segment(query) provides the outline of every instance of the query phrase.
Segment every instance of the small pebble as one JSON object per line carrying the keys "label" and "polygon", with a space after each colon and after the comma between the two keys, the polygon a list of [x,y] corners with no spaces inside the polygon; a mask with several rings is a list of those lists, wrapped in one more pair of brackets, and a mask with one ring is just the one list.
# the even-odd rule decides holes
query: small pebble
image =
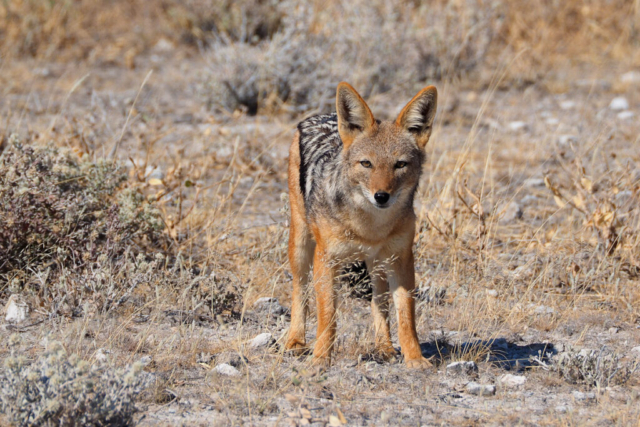
{"label": "small pebble", "polygon": [[274,338],[273,338],[272,334],[268,333],[262,333],[253,338],[249,343],[249,347],[255,349],[262,348],[266,348],[272,346],[275,342]]}
{"label": "small pebble", "polygon": [[19,300],[18,296],[14,294],[9,299],[5,307],[5,321],[9,323],[20,323],[27,319],[29,312],[29,306],[25,303]]}
{"label": "small pebble", "polygon": [[573,391],[572,394],[575,400],[583,401],[586,400],[595,400],[596,396],[595,397],[595,393],[591,392],[586,393],[578,391]]}
{"label": "small pebble", "polygon": [[264,312],[275,316],[279,316],[285,313],[286,309],[281,306],[277,298],[264,297],[258,299],[253,306],[256,311]]}
{"label": "small pebble", "polygon": [[576,143],[577,141],[577,136],[568,134],[563,134],[565,135],[560,135],[558,138],[558,143],[562,145],[567,145],[571,143]]}
{"label": "small pebble", "polygon": [[228,364],[224,363],[223,363],[219,365],[218,365],[214,368],[215,372],[222,375],[229,376],[240,376],[241,374],[239,370]]}
{"label": "small pebble", "polygon": [[635,113],[631,111],[623,111],[617,114],[617,118],[621,120],[625,120],[631,118],[635,116]]}
{"label": "small pebble", "polygon": [[510,202],[505,202],[498,205],[496,209],[496,212],[498,216],[498,222],[502,224],[506,224],[514,221],[523,217],[523,212],[520,206],[514,201]]}
{"label": "small pebble", "polygon": [[624,83],[640,83],[640,72],[636,71],[629,71],[621,76],[621,81]]}
{"label": "small pebble", "polygon": [[548,307],[544,305],[539,305],[529,304],[528,308],[533,308],[535,314],[553,314],[555,313],[555,309],[551,307]]}
{"label": "small pebble", "polygon": [[493,385],[483,385],[475,382],[471,382],[466,385],[466,390],[469,394],[483,396],[490,396],[494,395],[496,391],[496,387]]}
{"label": "small pebble", "polygon": [[540,178],[529,178],[524,181],[524,185],[528,187],[541,187],[545,186],[544,179]]}
{"label": "small pebble", "polygon": [[527,380],[526,376],[521,376],[509,374],[505,374],[500,378],[500,382],[504,387],[509,388],[515,388],[525,384]]}
{"label": "small pebble", "polygon": [[96,353],[95,355],[95,359],[99,362],[103,363],[107,361],[108,360],[107,353],[111,353],[108,351],[103,350],[105,349],[99,348]]}
{"label": "small pebble", "polygon": [[629,104],[626,98],[622,97],[615,97],[611,102],[609,106],[610,109],[618,111],[622,110],[626,110],[629,109]]}
{"label": "small pebble", "polygon": [[567,100],[566,101],[562,101],[560,104],[561,109],[566,110],[574,108],[576,105],[575,101]]}
{"label": "small pebble", "polygon": [[447,373],[452,374],[470,374],[479,370],[475,362],[471,361],[460,361],[458,362],[454,362],[447,365],[446,369]]}
{"label": "small pebble", "polygon": [[139,359],[139,362],[144,366],[145,366],[149,365],[152,361],[152,357],[148,355],[146,355]]}
{"label": "small pebble", "polygon": [[517,131],[526,130],[528,129],[528,126],[526,122],[520,121],[514,121],[509,123],[509,129],[513,131]]}

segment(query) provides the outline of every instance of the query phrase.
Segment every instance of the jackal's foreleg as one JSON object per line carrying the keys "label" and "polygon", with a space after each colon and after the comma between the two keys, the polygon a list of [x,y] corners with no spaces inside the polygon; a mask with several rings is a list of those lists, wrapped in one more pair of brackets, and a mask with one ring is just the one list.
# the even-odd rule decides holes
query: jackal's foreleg
{"label": "jackal's foreleg", "polygon": [[388,319],[389,307],[389,288],[386,276],[382,271],[376,271],[375,266],[371,263],[367,263],[372,286],[372,296],[371,307],[375,333],[375,350],[386,359],[390,358],[397,353],[392,345]]}
{"label": "jackal's foreleg", "polygon": [[431,366],[430,362],[423,357],[417,335],[415,320],[415,303],[414,299],[415,279],[415,275],[413,254],[411,245],[407,245],[407,248],[400,254],[398,258],[391,263],[391,267],[388,273],[389,283],[397,313],[399,339],[402,353],[404,356],[405,362],[408,367],[421,368]]}

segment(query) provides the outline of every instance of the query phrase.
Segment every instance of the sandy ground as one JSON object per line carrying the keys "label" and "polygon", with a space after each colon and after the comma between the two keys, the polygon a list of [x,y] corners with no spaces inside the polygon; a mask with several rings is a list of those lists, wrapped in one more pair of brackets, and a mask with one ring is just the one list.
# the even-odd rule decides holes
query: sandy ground
{"label": "sandy ground", "polygon": [[[333,365],[325,372],[317,372],[306,359],[283,354],[279,347],[287,330],[290,278],[285,260],[287,220],[280,195],[286,192],[286,155],[296,118],[236,115],[209,110],[206,89],[207,64],[197,56],[164,53],[148,56],[133,70],[106,66],[92,69],[66,64],[23,62],[5,63],[0,73],[0,114],[11,130],[68,142],[75,149],[108,155],[118,138],[148,70],[154,70],[136,102],[117,156],[124,162],[145,158],[161,175],[174,164],[196,164],[198,182],[204,187],[218,180],[237,149],[244,176],[232,197],[237,219],[227,237],[230,245],[269,241],[273,253],[258,262],[228,248],[209,248],[225,259],[219,262],[241,282],[257,284],[246,293],[243,315],[184,321],[165,307],[138,321],[132,313],[49,319],[30,327],[5,325],[0,332],[3,341],[16,330],[24,337],[30,358],[42,352],[44,336],[55,337],[90,356],[103,348],[110,363],[121,365],[148,356],[146,370],[155,380],[155,389],[139,401],[138,425],[472,425],[637,425],[640,421],[639,371],[629,374],[631,378],[597,387],[565,378],[553,367],[563,354],[615,353],[631,371],[640,361],[640,309],[637,305],[638,274],[627,273],[639,264],[637,245],[615,258],[594,255],[593,237],[583,232],[581,216],[569,208],[560,209],[542,178],[565,182],[567,165],[580,156],[595,182],[604,164],[628,168],[631,203],[638,203],[640,85],[622,85],[620,77],[626,70],[585,70],[578,78],[558,77],[545,84],[497,88],[450,84],[442,88],[436,129],[430,147],[416,212],[429,212],[434,224],[443,227],[452,207],[446,196],[452,177],[468,178],[475,191],[482,181],[487,188],[482,207],[495,213],[482,275],[476,273],[474,253],[454,244],[431,226],[417,240],[417,276],[424,293],[418,306],[418,330],[425,356],[433,357],[434,369],[410,372],[398,359],[383,363],[370,354],[372,333],[368,300],[350,297],[341,299],[338,342]],[[393,94],[369,100],[375,115],[391,119],[411,94]],[[468,216],[458,224],[460,239],[473,246],[476,223]],[[275,297],[285,307],[274,314],[253,306],[261,296]],[[260,333],[272,334],[275,344],[251,349],[249,341]],[[473,359],[476,369],[454,374],[448,364]],[[485,396],[470,393],[470,382],[496,387]],[[238,377],[217,373],[214,368],[225,362],[237,368]],[[630,106],[619,111],[609,107],[613,98],[623,95]],[[125,328],[127,338],[112,339],[115,327]],[[524,378],[522,384],[511,384],[506,374]],[[314,338],[313,321],[308,329],[308,341]],[[581,273],[566,273],[575,264]],[[213,195],[203,189],[202,201]]]}

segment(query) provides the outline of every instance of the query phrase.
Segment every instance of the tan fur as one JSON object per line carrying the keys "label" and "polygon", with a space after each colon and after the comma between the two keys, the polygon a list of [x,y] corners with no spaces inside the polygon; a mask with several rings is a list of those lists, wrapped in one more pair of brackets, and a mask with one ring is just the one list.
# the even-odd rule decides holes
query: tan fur
{"label": "tan fur", "polygon": [[419,112],[421,108],[430,103],[437,104],[437,91],[435,87],[430,86],[421,90],[403,109],[396,120],[396,124],[401,127],[410,128],[414,127],[419,128],[423,131],[416,137],[416,141],[420,147],[424,147],[428,142],[430,134],[430,130],[435,114],[435,108],[424,123],[421,121]]}
{"label": "tan fur", "polygon": [[353,116],[350,121],[361,127],[361,132],[369,133],[376,125],[375,119],[368,106],[352,86],[345,82],[341,82],[337,88],[336,105],[338,113],[338,127],[341,139],[346,150],[352,144],[359,131],[350,128],[348,124],[343,120],[345,107],[350,107],[353,112]]}
{"label": "tan fur", "polygon": [[[310,269],[313,265],[313,283],[316,293],[318,322],[317,337],[313,353],[315,363],[329,364],[336,333],[336,300],[335,283],[341,267],[354,261],[364,260],[370,272],[380,266],[384,267],[384,273],[372,275],[373,298],[371,303],[377,351],[387,357],[395,353],[392,345],[388,320],[388,293],[392,294],[397,312],[399,343],[408,367],[425,367],[431,364],[422,356],[415,326],[415,306],[413,296],[415,281],[413,250],[412,246],[415,232],[415,216],[412,205],[414,192],[419,180],[421,164],[409,155],[423,149],[429,138],[431,124],[435,113],[436,91],[434,87],[425,88],[403,109],[395,122],[376,122],[368,106],[351,86],[341,82],[337,90],[338,128],[343,144],[344,159],[350,188],[355,188],[353,198],[346,207],[330,215],[319,214],[307,215],[300,185],[300,171],[299,132],[295,136],[290,149],[289,170],[289,188],[291,208],[291,223],[289,245],[289,256],[293,278],[292,311],[291,327],[286,345],[286,349],[299,350],[306,347],[305,328],[307,305],[304,297]],[[389,193],[393,201],[389,207],[383,209],[375,206],[372,196],[381,191]],[[418,117],[424,109],[421,102],[430,102],[428,116]],[[411,163],[405,169],[397,166],[401,159]],[[363,167],[362,158],[371,162],[371,167]]]}
{"label": "tan fur", "polygon": [[287,345],[287,349],[304,349],[306,345],[305,334],[305,328],[307,309],[307,303],[305,293],[313,259],[308,255],[313,252],[315,245],[307,225],[303,198],[299,183],[300,158],[298,141],[300,136],[297,131],[290,149],[288,176],[288,181],[290,198],[291,218],[288,253],[293,277],[292,305],[294,309],[292,313],[291,324]]}

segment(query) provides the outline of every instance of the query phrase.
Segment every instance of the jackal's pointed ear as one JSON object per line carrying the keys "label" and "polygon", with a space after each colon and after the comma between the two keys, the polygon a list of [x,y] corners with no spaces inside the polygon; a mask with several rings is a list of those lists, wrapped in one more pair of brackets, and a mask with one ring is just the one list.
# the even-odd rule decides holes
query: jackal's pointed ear
{"label": "jackal's pointed ear", "polygon": [[356,137],[361,133],[369,131],[376,123],[372,113],[365,102],[352,86],[345,82],[341,82],[337,88],[336,103],[338,123],[338,129],[344,148],[348,148]]}
{"label": "jackal's pointed ear", "polygon": [[419,147],[423,148],[427,143],[431,134],[431,130],[437,107],[437,89],[433,86],[428,86],[420,91],[403,109],[396,120],[396,124],[414,134]]}

